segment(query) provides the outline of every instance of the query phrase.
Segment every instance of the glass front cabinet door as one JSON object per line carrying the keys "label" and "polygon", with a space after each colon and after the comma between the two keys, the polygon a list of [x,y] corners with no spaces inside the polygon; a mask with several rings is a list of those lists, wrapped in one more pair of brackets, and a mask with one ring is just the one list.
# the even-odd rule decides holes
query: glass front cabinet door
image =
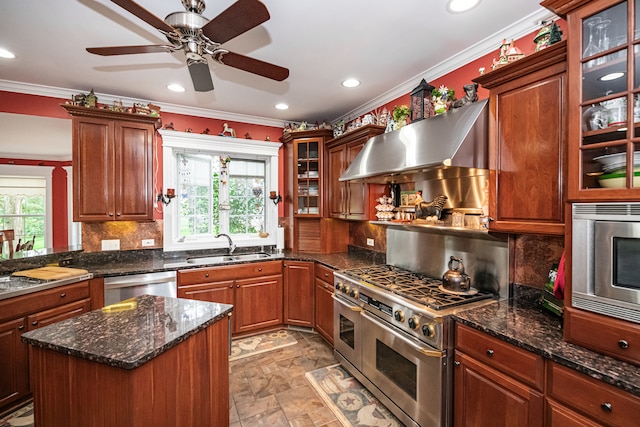
{"label": "glass front cabinet door", "polygon": [[318,138],[305,138],[296,141],[294,155],[296,170],[295,183],[294,183],[297,194],[295,206],[295,214],[304,215],[320,215],[320,177],[320,151],[322,148],[322,139]]}
{"label": "glass front cabinet door", "polygon": [[589,1],[582,7],[568,14],[569,34],[569,50],[568,54],[570,89],[569,100],[571,106],[569,154],[569,200],[620,200],[640,196],[640,0],[617,1],[613,0]]}

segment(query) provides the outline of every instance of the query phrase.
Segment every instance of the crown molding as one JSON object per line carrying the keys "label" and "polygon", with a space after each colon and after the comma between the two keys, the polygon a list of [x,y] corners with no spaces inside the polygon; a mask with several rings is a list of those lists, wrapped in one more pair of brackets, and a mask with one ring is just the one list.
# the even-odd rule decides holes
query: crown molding
{"label": "crown molding", "polygon": [[[161,111],[194,116],[245,123],[282,128],[284,121],[280,119],[275,119],[227,112],[202,108],[185,106],[148,100],[118,96],[110,94],[100,93],[96,93],[101,102],[109,104],[115,101],[121,101],[125,104],[141,103],[145,105],[149,103],[160,106]],[[70,94],[84,92],[83,90],[62,88],[19,82],[4,80],[0,80],[0,91],[5,91],[64,99],[70,99]]]}
{"label": "crown molding", "polygon": [[504,39],[517,40],[540,28],[541,22],[558,18],[555,14],[544,8],[540,8],[539,10],[525,17],[508,27],[492,35],[417,75],[364,104],[346,113],[331,122],[334,123],[344,120],[345,122],[370,112],[383,105],[411,92],[420,80],[432,81],[492,52],[496,52]]}

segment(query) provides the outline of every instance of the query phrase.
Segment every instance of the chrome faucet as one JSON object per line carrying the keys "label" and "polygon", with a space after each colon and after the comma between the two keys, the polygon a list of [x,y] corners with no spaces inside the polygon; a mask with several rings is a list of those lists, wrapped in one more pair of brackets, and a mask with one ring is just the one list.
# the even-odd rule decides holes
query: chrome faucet
{"label": "chrome faucet", "polygon": [[214,237],[216,238],[223,237],[223,236],[227,238],[229,243],[228,252],[229,255],[233,253],[235,251],[236,247],[236,246],[232,241],[231,237],[228,234],[222,233],[219,234]]}

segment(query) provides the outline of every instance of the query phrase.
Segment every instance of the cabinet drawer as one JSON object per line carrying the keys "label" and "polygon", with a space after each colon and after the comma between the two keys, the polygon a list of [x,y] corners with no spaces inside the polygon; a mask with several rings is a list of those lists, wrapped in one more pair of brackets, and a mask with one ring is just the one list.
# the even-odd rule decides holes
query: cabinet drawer
{"label": "cabinet drawer", "polygon": [[571,315],[565,318],[565,335],[568,341],[634,364],[640,365],[640,327],[636,324],[570,308],[567,308]]}
{"label": "cabinet drawer", "polygon": [[67,304],[47,310],[28,316],[28,329],[31,330],[46,326],[71,318],[90,311],[90,299],[83,299],[78,301]]}
{"label": "cabinet drawer", "polygon": [[626,426],[637,425],[638,417],[640,413],[640,398],[573,370],[554,363],[548,363],[547,394],[556,400],[576,409],[606,425],[619,426]]}
{"label": "cabinet drawer", "polygon": [[318,263],[316,263],[315,266],[315,276],[319,279],[331,284],[333,283],[333,270]]}
{"label": "cabinet drawer", "polygon": [[493,337],[460,324],[456,324],[456,348],[484,363],[512,376],[540,390],[543,388],[544,368],[544,358]]}
{"label": "cabinet drawer", "polygon": [[282,274],[282,261],[268,261],[266,262],[259,262],[235,265],[216,267],[201,268],[185,270],[179,270],[177,273],[177,284],[180,286],[206,283],[271,275]]}
{"label": "cabinet drawer", "polygon": [[82,281],[76,283],[58,287],[0,301],[0,320],[22,316],[44,310],[71,302],[77,301],[82,299],[89,298],[89,281]]}

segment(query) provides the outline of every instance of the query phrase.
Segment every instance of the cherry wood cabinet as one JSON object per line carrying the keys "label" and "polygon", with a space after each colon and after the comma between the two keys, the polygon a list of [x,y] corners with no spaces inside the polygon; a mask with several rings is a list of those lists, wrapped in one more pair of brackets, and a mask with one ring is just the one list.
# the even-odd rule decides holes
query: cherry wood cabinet
{"label": "cherry wood cabinet", "polygon": [[29,394],[29,380],[28,349],[27,345],[21,342],[21,334],[26,332],[26,317],[20,317],[0,324],[0,371],[0,409],[28,396]]}
{"label": "cherry wood cabinet", "polygon": [[[371,137],[384,133],[384,126],[367,125],[326,142],[326,191],[326,217],[361,220],[376,220],[373,200],[384,193],[384,186],[357,182],[342,182],[338,179],[346,170]],[[377,190],[381,193],[370,196],[370,190],[373,186],[374,194]]]}
{"label": "cherry wood cabinet", "polygon": [[328,341],[333,346],[333,318],[334,314],[333,307],[333,270],[330,269],[320,264],[316,264],[315,269],[315,330]]}
{"label": "cherry wood cabinet", "polygon": [[551,409],[547,414],[547,426],[567,426],[576,425],[587,426],[591,425],[614,426],[637,426],[640,412],[640,398],[578,372],[550,361],[547,367],[547,407]]}
{"label": "cherry wood cabinet", "polygon": [[454,425],[459,427],[470,426],[542,426],[544,412],[543,382],[544,374],[544,359],[540,357],[502,341],[459,324],[456,324],[456,347],[454,359]]}
{"label": "cherry wood cabinet", "polygon": [[316,253],[326,253],[343,252],[347,250],[349,234],[348,223],[330,218],[323,217],[325,193],[326,189],[324,171],[324,160],[325,142],[332,137],[332,131],[327,129],[284,133],[280,140],[284,143],[285,173],[285,190],[283,195],[284,211],[284,218],[280,221],[285,228],[285,246],[297,252]]}
{"label": "cherry wood cabinet", "polygon": [[284,261],[284,321],[286,324],[310,327],[314,328],[314,262],[300,261]]}
{"label": "cherry wood cabinet", "polygon": [[234,305],[232,320],[232,329],[233,333],[241,334],[279,325],[283,323],[283,284],[282,261],[267,261],[254,263],[183,270],[177,272],[177,297],[230,304]]}
{"label": "cherry wood cabinet", "polygon": [[122,220],[133,221],[152,220],[154,203],[153,176],[153,148],[155,128],[158,118],[149,116],[115,112],[101,109],[62,105],[72,115],[73,203],[73,219],[80,222]]}
{"label": "cherry wood cabinet", "polygon": [[490,90],[489,149],[489,216],[494,219],[489,226],[491,231],[521,233],[564,234],[564,207],[566,181],[567,99],[567,45],[564,41],[479,77],[473,80]]}
{"label": "cherry wood cabinet", "polygon": [[31,393],[29,377],[29,369],[28,346],[20,340],[22,333],[76,316],[90,310],[89,287],[89,281],[82,281],[77,283],[12,298],[0,300],[0,356],[0,409],[28,398]]}

